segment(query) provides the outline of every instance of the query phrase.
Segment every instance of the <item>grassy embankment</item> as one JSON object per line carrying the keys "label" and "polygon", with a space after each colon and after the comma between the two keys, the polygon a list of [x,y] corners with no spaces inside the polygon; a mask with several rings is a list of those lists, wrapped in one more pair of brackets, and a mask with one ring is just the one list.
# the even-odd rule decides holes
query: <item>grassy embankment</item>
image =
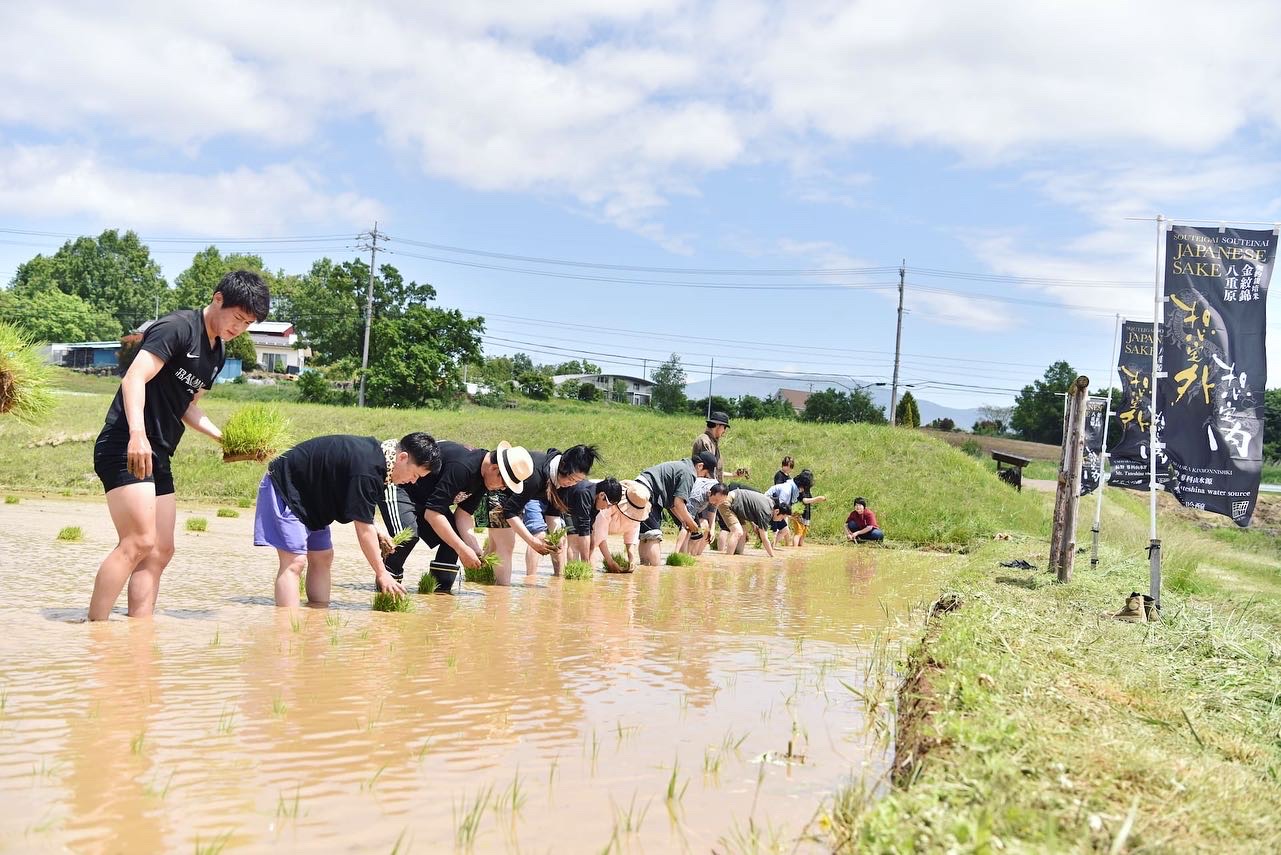
{"label": "grassy embankment", "polygon": [[[855,495],[867,496],[893,543],[955,550],[1012,526],[1040,532],[1046,523],[1041,501],[1014,493],[991,477],[984,465],[915,431],[891,431],[864,425],[814,425],[789,421],[738,421],[722,443],[727,468],[750,467],[754,486],[768,487],[782,455],[789,454],[816,474],[817,492],[829,498],[813,512],[817,539],[837,540]],[[319,434],[341,432],[391,437],[422,429],[438,436],[490,448],[503,439],[532,448],[563,447],[579,442],[598,444],[606,459],[593,474],[632,478],[648,465],[688,455],[694,438],[705,427],[696,417],[667,416],[631,407],[555,401],[531,409],[499,410],[471,407],[452,411],[364,409],[281,403],[298,440]],[[96,494],[101,490],[92,470],[92,443],[115,389],[112,381],[70,376],[50,421],[33,429],[7,424],[0,435],[0,486],[18,490]],[[224,464],[215,444],[189,432],[172,461],[180,498],[232,502],[252,500],[264,468],[252,463]],[[217,423],[223,423],[254,387],[226,385],[215,388],[201,405]],[[57,445],[33,445],[62,434],[73,440]]]}
{"label": "grassy embankment", "polygon": [[[1274,851],[1281,847],[1281,584],[1276,503],[1260,512],[1262,530],[1240,531],[1203,514],[1167,506],[1161,517],[1166,573],[1165,622],[1151,625],[1124,624],[1101,616],[1118,608],[1124,592],[1146,589],[1146,504],[1142,495],[1111,490],[1105,502],[1103,561],[1095,571],[1081,555],[1073,583],[1058,586],[1043,572],[1006,570],[998,562],[1016,557],[1044,567],[1049,494],[1015,493],[995,480],[989,466],[914,431],[764,422],[736,424],[724,448],[729,466],[750,465],[757,483],[767,482],[783,452],[817,472],[820,489],[835,500],[816,514],[820,535],[834,536],[853,494],[868,495],[894,539],[968,551],[938,587],[961,594],[961,608],[905,630],[911,653],[897,667],[905,679],[899,693],[869,691],[867,704],[897,717],[895,783],[881,798],[864,799],[876,782],[855,782],[832,802],[826,825],[833,846],[844,851],[1166,851],[1179,850]],[[389,436],[415,427],[482,445],[505,437],[535,447],[597,441],[610,459],[602,471],[631,476],[643,465],[685,454],[701,423],[631,410],[556,403],[538,411],[407,412],[288,406],[300,437],[339,430]],[[27,448],[54,429],[0,428],[0,487],[94,493],[87,443]],[[183,495],[228,499],[250,497],[261,467],[221,464],[213,446],[196,437],[185,443],[174,464]],[[107,402],[106,395],[60,396],[54,424],[67,434],[96,430]],[[237,405],[219,390],[207,408],[221,422]],[[1009,542],[990,539],[996,531],[1012,533]]]}

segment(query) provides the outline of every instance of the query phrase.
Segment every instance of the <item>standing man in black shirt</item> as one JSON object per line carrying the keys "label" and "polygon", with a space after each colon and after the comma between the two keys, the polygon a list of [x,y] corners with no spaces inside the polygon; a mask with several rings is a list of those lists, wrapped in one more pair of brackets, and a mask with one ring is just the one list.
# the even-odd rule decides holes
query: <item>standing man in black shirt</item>
{"label": "standing man in black shirt", "polygon": [[212,385],[224,362],[224,342],[242,334],[252,322],[268,316],[269,290],[258,274],[242,270],[228,273],[220,280],[208,307],[171,312],[150,325],[112,403],[94,449],[94,468],[106,491],[109,510],[119,541],[98,569],[88,614],[90,620],[106,620],[127,582],[129,616],[150,616],[154,610],[160,577],[173,554],[176,505],[170,460],[187,426],[220,442],[221,432],[197,405],[199,400]]}
{"label": "standing man in black shirt", "polygon": [[276,606],[296,608],[299,604],[299,581],[305,566],[308,604],[315,606],[328,606],[333,550],[329,524],[353,522],[360,549],[374,572],[377,590],[403,595],[405,590],[384,567],[373,511],[387,484],[410,484],[427,475],[440,463],[440,452],[433,437],[419,431],[395,440],[380,441],[373,437],[338,435],[315,437],[289,449],[271,462],[260,486],[255,513],[254,545],[275,547],[280,561],[274,589]]}

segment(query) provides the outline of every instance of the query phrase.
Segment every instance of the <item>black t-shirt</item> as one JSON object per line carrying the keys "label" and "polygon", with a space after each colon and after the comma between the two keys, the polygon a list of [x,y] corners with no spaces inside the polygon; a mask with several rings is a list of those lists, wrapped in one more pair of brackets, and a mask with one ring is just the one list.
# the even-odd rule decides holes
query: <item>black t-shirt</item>
{"label": "black t-shirt", "polygon": [[432,510],[448,516],[454,505],[468,513],[474,514],[486,492],[481,468],[489,452],[484,449],[474,449],[453,441],[438,441],[441,458],[436,470],[412,484],[402,486],[414,504],[416,514],[421,520],[424,510]]}
{"label": "black t-shirt", "polygon": [[777,485],[778,484],[784,483],[792,478],[784,470],[780,469],[775,474],[773,478],[773,484]]}
{"label": "black t-shirt", "polygon": [[[802,515],[803,520],[808,524],[811,519],[812,504],[802,501],[803,510]],[[812,498],[812,494],[810,489],[802,489],[798,494],[801,500]]]}
{"label": "black t-shirt", "polygon": [[515,493],[507,493],[502,500],[503,516],[507,519],[519,518],[522,514],[525,506],[531,499],[537,499],[544,502],[543,513],[548,516],[559,516],[560,512],[548,499],[547,486],[549,479],[548,469],[551,458],[546,452],[531,452],[534,473],[524,481],[521,492]]}
{"label": "black t-shirt", "polygon": [[330,435],[306,440],[275,458],[268,467],[274,486],[289,507],[308,529],[319,530],[334,522],[373,522],[375,506],[385,487],[387,471],[386,460],[380,441],[373,437]]}
{"label": "black t-shirt", "polygon": [[[211,347],[204,327],[203,310],[179,310],[160,318],[147,328],[139,348],[160,358],[164,365],[145,386],[144,431],[153,448],[172,455],[185,431],[182,418],[197,393],[212,386],[224,363],[224,347],[219,337]],[[103,433],[115,435],[127,440],[129,427],[124,409],[122,389],[118,389],[106,416]]]}
{"label": "black t-shirt", "polygon": [[584,479],[572,487],[559,491],[566,504],[568,512],[573,520],[573,534],[580,536],[590,536],[593,525],[599,513],[595,503],[598,482],[588,479]]}

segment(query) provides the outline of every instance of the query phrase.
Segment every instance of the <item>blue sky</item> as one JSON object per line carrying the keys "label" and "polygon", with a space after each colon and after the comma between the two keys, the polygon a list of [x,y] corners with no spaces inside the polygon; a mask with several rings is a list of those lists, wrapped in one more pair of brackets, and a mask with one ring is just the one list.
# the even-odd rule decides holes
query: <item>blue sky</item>
{"label": "blue sky", "polygon": [[[1052,361],[1065,358],[1100,385],[1108,377],[1114,312],[1150,318],[1156,226],[1125,219],[1155,215],[1269,222],[1281,219],[1281,151],[1278,147],[1281,9],[1271,3],[1143,3],[711,2],[668,0],[550,0],[541,4],[471,3],[434,11],[412,2],[182,3],[52,3],[0,13],[0,229],[92,234],[106,227],[135,228],[151,244],[170,279],[213,238],[242,238],[274,267],[301,273],[319,253],[344,258],[374,219],[389,237],[387,261],[437,287],[442,304],[490,317],[488,351],[524,349],[540,361],[559,361],[573,352],[609,354],[607,368],[632,373],[678,351],[697,380],[707,363],[758,370],[804,372],[887,382],[893,354],[896,267],[908,263],[901,380],[943,406],[1005,404]],[[406,240],[521,256],[633,267],[728,270],[874,270],[844,275],[673,274],[544,264],[428,249]],[[0,280],[35,252],[56,249],[59,236],[0,234]],[[532,270],[637,281],[593,281],[536,275]],[[271,243],[268,238],[342,235],[304,243]],[[494,270],[414,256],[518,268]]]}

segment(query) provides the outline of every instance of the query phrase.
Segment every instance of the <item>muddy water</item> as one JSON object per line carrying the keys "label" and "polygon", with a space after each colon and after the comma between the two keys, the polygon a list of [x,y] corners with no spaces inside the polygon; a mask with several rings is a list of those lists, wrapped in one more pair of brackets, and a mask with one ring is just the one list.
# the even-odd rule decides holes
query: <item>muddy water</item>
{"label": "muddy water", "polygon": [[[335,603],[328,611],[279,612],[270,603],[273,558],[250,546],[251,510],[234,519],[209,518],[207,534],[181,531],[190,510],[179,510],[178,555],[166,573],[156,619],[81,624],[97,563],[114,542],[103,504],[26,499],[0,511],[0,851],[185,852],[225,844],[227,851],[393,851],[437,852],[472,846],[478,851],[600,852],[612,843],[618,851],[734,851],[774,841],[791,849],[824,798],[856,771],[886,762],[865,726],[863,704],[841,684],[862,681],[868,648],[884,620],[931,593],[930,579],[947,559],[877,550],[814,547],[779,559],[704,559],[694,568],[655,568],[581,583],[552,578],[546,561],[536,577],[508,589],[470,587],[462,597],[418,597],[414,614],[371,613],[372,584],[350,531],[336,529]],[[85,528],[83,544],[58,543],[53,537],[67,523]],[[425,568],[425,556],[414,556],[410,576]],[[677,799],[666,799],[674,767]]]}

